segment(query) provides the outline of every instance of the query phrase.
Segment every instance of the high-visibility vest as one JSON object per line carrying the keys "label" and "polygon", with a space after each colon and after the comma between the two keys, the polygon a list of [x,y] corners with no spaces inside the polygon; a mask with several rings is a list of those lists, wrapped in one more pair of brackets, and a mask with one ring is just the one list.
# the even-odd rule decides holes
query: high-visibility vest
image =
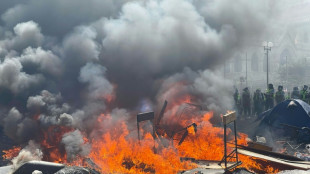
{"label": "high-visibility vest", "polygon": [[307,95],[307,91],[305,90],[301,90],[300,92],[301,98],[302,100],[306,100]]}

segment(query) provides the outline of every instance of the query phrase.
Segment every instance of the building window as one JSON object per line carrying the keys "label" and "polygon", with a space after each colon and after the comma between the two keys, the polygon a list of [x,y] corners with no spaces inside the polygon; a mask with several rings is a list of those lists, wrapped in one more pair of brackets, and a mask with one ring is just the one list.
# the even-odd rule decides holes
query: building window
{"label": "building window", "polygon": [[255,53],[252,55],[251,62],[251,70],[257,72],[258,70],[258,58],[257,53]]}
{"label": "building window", "polygon": [[230,62],[226,62],[224,66],[225,69],[225,73],[230,73]]}
{"label": "building window", "polygon": [[241,58],[242,57],[238,56],[235,58],[234,67],[235,72],[242,72],[242,63]]}
{"label": "building window", "polygon": [[280,63],[279,61],[280,65],[286,65],[286,58],[288,58],[288,60],[291,56],[291,55],[287,48],[283,50],[280,55]]}

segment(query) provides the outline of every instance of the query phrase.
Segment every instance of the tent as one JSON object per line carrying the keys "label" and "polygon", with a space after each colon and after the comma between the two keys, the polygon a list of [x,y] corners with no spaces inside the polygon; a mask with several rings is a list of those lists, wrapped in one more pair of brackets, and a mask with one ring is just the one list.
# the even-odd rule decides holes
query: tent
{"label": "tent", "polygon": [[291,147],[292,153],[296,152],[296,148],[304,149],[306,144],[310,144],[310,105],[298,99],[294,99],[292,100],[286,100],[280,103],[271,109],[268,110],[261,114],[256,122],[258,126],[255,126],[254,131],[254,136],[263,137],[269,146],[277,148],[281,147],[278,143],[274,144],[276,142],[290,142],[289,147]]}
{"label": "tent", "polygon": [[286,100],[280,103],[273,108],[262,113],[259,117],[261,121],[260,124],[261,125],[277,128],[283,127],[283,124],[298,128],[306,127],[310,127],[310,105],[309,105],[303,101],[298,99],[293,99],[295,100]]}
{"label": "tent", "polygon": [[297,142],[303,142],[310,143],[310,105],[309,105],[301,100],[297,99],[291,100],[286,100],[280,103],[271,109],[264,112],[260,115],[258,119],[255,123],[253,135],[251,136],[262,136],[266,138],[269,143],[271,143],[270,140],[280,139],[279,140],[288,138],[297,140]]}

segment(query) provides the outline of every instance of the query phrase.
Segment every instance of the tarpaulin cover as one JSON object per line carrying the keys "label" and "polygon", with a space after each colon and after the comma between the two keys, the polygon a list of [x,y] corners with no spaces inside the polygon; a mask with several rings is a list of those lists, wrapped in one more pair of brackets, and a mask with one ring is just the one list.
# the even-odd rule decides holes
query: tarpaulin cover
{"label": "tarpaulin cover", "polygon": [[306,103],[301,100],[297,99],[293,99],[295,100],[286,100],[280,103],[273,108],[269,110],[262,113],[259,117],[261,120],[261,124],[266,124],[272,127],[282,127],[281,124],[285,124],[301,128],[304,127],[309,127],[310,129],[310,106]]}

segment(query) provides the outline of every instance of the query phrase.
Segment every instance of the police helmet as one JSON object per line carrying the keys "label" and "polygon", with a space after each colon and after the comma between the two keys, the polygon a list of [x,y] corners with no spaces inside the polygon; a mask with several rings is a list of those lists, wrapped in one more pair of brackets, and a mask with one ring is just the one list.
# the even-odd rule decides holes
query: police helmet
{"label": "police helmet", "polygon": [[273,89],[273,87],[274,89],[273,84],[268,84],[268,88],[271,89]]}
{"label": "police helmet", "polygon": [[283,86],[279,85],[278,88],[278,90],[283,90]]}

